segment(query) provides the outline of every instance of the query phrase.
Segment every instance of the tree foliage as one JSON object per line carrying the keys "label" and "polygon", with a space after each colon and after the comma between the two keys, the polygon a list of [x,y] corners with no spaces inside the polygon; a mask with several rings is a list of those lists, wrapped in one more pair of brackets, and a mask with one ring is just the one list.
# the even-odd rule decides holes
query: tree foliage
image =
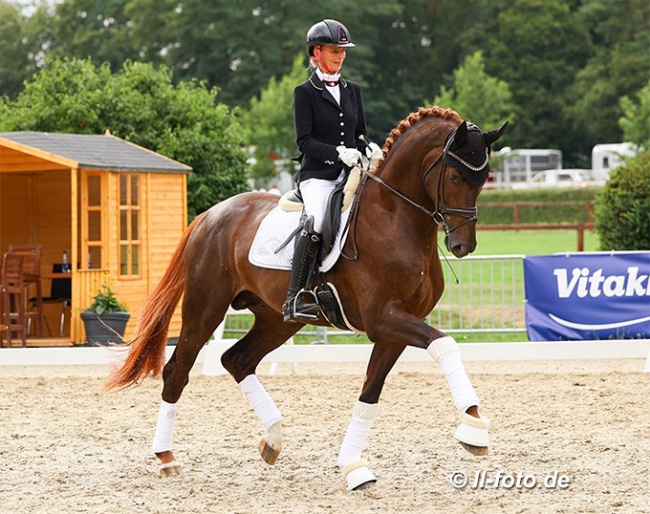
{"label": "tree foliage", "polygon": [[650,44],[650,3],[645,0],[622,0],[614,2],[607,0],[584,0],[576,14],[589,32],[589,61],[575,74],[571,90],[565,102],[565,109],[571,118],[573,131],[584,133],[589,142],[618,142],[622,137],[618,121],[623,113],[619,99],[623,96],[634,94],[642,88],[650,75],[650,60],[647,55]]}
{"label": "tree foliage", "polygon": [[483,55],[481,51],[477,51],[472,55],[468,56],[460,67],[454,71],[454,82],[451,90],[442,85],[440,92],[433,101],[435,105],[456,110],[465,119],[470,120],[486,130],[500,126],[507,120],[511,122],[515,121],[514,106],[508,85],[503,81],[488,75],[485,70]]}
{"label": "tree foliage", "polygon": [[217,103],[217,92],[196,81],[173,84],[170,70],[164,67],[157,68],[150,64],[127,62],[114,74],[107,63],[98,68],[88,60],[69,59],[63,60],[55,59],[28,83],[15,101],[0,99],[0,131],[28,130],[73,133],[100,134],[109,129],[113,135],[140,145],[189,165],[193,170],[188,179],[188,209],[191,216],[205,210],[218,201],[246,190],[246,156],[242,149],[242,130],[227,106]]}
{"label": "tree foliage", "polygon": [[650,250],[650,197],[648,193],[650,189],[650,152],[646,151],[629,160],[625,165],[613,170],[610,177],[603,190],[596,198],[594,210],[594,217],[596,224],[596,229],[599,235],[601,250]]}
{"label": "tree foliage", "polygon": [[563,128],[567,125],[565,113],[566,97],[575,75],[586,61],[589,51],[588,33],[584,26],[571,10],[573,2],[558,0],[512,0],[507,7],[498,13],[496,30],[488,35],[486,54],[489,58],[488,72],[507,82],[521,116],[509,132],[509,145],[518,148],[559,148],[570,161],[577,141]]}
{"label": "tree foliage", "polygon": [[635,95],[638,102],[633,97],[625,96],[621,98],[620,105],[624,115],[619,119],[619,123],[622,130],[625,141],[631,142],[647,150],[650,150],[650,79],[647,84]]}
{"label": "tree foliage", "polygon": [[[14,99],[34,70],[44,65],[43,55],[89,59],[98,68],[106,62],[115,73],[127,59],[167,65],[176,82],[196,79],[219,89],[219,100],[230,107],[250,108],[252,98],[261,99],[261,93],[274,78],[277,84],[292,72],[295,55],[305,55],[304,40],[308,27],[326,16],[344,21],[357,46],[349,50],[343,75],[361,83],[371,137],[379,141],[408,114],[445,87],[448,92],[455,88],[456,73],[467,59],[482,49],[485,73],[508,86],[518,119],[508,132],[507,145],[517,148],[561,148],[566,166],[586,166],[591,148],[597,143],[622,141],[623,133],[618,121],[623,114],[622,97],[633,98],[650,76],[650,4],[645,0],[442,0],[377,0],[371,3],[330,0],[325,13],[320,4],[296,0],[185,0],[181,2],[170,0],[61,0],[52,8],[39,8],[29,18],[13,10],[0,10],[0,49],[4,58],[0,78],[0,93]],[[279,112],[268,119],[281,120]],[[485,98],[488,109],[493,99]]]}
{"label": "tree foliage", "polygon": [[277,173],[274,161],[281,159],[286,161],[294,156],[296,145],[293,124],[292,105],[293,89],[307,78],[306,65],[306,59],[302,56],[297,56],[290,74],[283,77],[278,81],[272,76],[267,86],[261,93],[259,98],[253,97],[250,107],[243,117],[246,134],[245,140],[254,148],[254,156],[257,162],[253,167],[254,176],[260,177],[273,175]]}

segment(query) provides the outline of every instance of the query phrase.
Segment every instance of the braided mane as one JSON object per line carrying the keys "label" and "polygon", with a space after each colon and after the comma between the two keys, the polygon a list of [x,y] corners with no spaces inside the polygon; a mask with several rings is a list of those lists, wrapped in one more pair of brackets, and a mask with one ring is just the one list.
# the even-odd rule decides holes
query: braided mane
{"label": "braided mane", "polygon": [[375,169],[376,170],[380,169],[388,153],[395,142],[406,130],[420,121],[425,118],[434,117],[440,117],[444,119],[450,119],[460,123],[463,119],[455,111],[450,108],[446,109],[436,106],[429,108],[420,107],[417,111],[411,113],[403,120],[398,124],[396,128],[392,129],[387,138],[382,149],[383,156],[379,161]]}

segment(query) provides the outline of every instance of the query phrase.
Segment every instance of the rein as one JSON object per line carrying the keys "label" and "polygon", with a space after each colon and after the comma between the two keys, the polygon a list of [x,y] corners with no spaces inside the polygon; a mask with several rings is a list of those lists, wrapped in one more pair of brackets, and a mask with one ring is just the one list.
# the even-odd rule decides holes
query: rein
{"label": "rein", "polygon": [[[352,206],[353,211],[348,219],[346,230],[354,223],[353,243],[354,257],[349,257],[341,250],[341,255],[348,260],[356,260],[359,254],[356,242],[356,225],[355,221],[359,211],[359,206],[361,199],[361,193],[368,177],[387,189],[414,207],[422,211],[434,221],[442,229],[447,236],[467,223],[477,221],[478,207],[449,207],[444,204],[444,176],[447,165],[445,159],[448,154],[456,157],[449,149],[457,129],[454,129],[448,136],[442,151],[432,164],[427,167],[420,177],[423,186],[427,176],[442,159],[442,168],[439,175],[434,210],[432,211],[412,200],[367,169],[362,168],[363,178]],[[462,222],[450,229],[445,219],[445,215],[453,215],[465,218]]]}
{"label": "rein", "polygon": [[[448,154],[451,154],[449,148],[456,132],[456,128],[448,136],[442,152],[426,170],[421,174],[421,181],[423,186],[428,175],[442,159],[443,165],[438,178],[438,184],[434,210],[432,211],[415,202],[388,184],[382,179],[366,170],[363,171],[365,175],[388,189],[399,197],[428,215],[436,224],[442,228],[447,236],[467,223],[477,220],[478,211],[477,207],[452,207],[444,205],[444,176],[447,165],[445,161]],[[463,222],[460,223],[450,230],[445,219],[445,215],[454,215],[465,218]]]}

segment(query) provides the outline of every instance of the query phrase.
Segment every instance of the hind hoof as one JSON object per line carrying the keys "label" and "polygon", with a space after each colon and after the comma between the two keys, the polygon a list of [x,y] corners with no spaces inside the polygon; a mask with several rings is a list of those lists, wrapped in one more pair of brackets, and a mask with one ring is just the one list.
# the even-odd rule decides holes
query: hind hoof
{"label": "hind hoof", "polygon": [[265,439],[261,439],[259,446],[259,451],[261,456],[266,463],[270,465],[274,465],[279,457],[280,451],[273,448]]}
{"label": "hind hoof", "polygon": [[160,478],[167,478],[173,476],[177,476],[182,475],[181,467],[179,463],[174,461],[161,465],[160,470]]}

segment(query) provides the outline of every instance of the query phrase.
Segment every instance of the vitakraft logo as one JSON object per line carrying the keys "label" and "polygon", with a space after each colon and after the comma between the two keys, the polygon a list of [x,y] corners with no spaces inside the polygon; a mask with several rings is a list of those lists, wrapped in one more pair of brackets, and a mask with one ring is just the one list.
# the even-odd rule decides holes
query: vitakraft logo
{"label": "vitakraft logo", "polygon": [[627,268],[627,273],[623,275],[604,275],[602,267],[594,271],[586,267],[571,269],[571,278],[566,268],[557,268],[552,272],[556,278],[558,298],[570,298],[574,293],[577,298],[584,298],[588,297],[597,298],[601,296],[608,297],[639,297],[650,296],[650,285],[649,274],[639,274],[639,267],[632,266]]}

